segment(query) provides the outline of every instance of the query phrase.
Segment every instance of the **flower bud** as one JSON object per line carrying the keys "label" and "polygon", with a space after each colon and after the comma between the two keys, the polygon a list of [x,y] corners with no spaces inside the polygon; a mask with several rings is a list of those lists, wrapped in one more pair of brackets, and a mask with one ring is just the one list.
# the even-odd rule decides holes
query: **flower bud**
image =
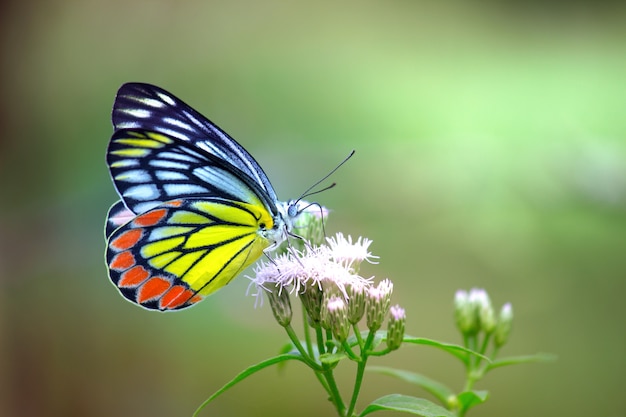
{"label": "flower bud", "polygon": [[489,297],[486,291],[481,289],[470,291],[470,299],[474,298],[474,302],[476,306],[479,321],[480,329],[487,334],[489,334],[493,332],[496,326],[496,322],[495,313]]}
{"label": "flower bud", "polygon": [[500,347],[506,343],[511,330],[513,317],[513,312],[511,303],[505,303],[500,311],[494,333],[494,342],[496,347]]}
{"label": "flower bud", "polygon": [[[324,228],[324,224],[329,212],[326,208],[317,204],[311,204],[305,201],[300,201],[299,205],[304,207],[296,218],[293,225],[299,236],[303,237],[311,246],[319,246],[325,242]],[[291,244],[295,244],[297,249],[303,250],[305,245],[301,240],[296,240]],[[299,248],[297,245],[303,246]]]}
{"label": "flower bud", "polygon": [[478,329],[478,320],[474,303],[470,301],[468,293],[463,290],[458,290],[455,295],[454,303],[455,309],[455,319],[458,329],[464,334],[474,334]]}
{"label": "flower bud", "polygon": [[292,310],[288,291],[287,291],[281,287],[275,287],[270,291],[266,292],[275,318],[282,327],[285,327],[289,325],[292,317]]}
{"label": "flower bud", "polygon": [[356,324],[360,321],[363,316],[365,312],[365,304],[366,306],[365,297],[365,287],[361,285],[351,285],[347,287],[348,303],[348,319],[351,324]]}
{"label": "flower bud", "polygon": [[334,336],[338,341],[343,342],[347,340],[350,328],[350,324],[348,320],[346,303],[342,297],[337,295],[332,295],[328,297],[325,297],[322,308],[321,321],[323,327],[331,330]]}
{"label": "flower bud", "polygon": [[307,312],[313,327],[318,327],[320,322],[320,313],[321,315],[323,292],[317,285],[313,284],[314,285],[307,285],[299,295],[301,299],[303,305]]}
{"label": "flower bud", "polygon": [[388,279],[381,281],[377,287],[369,287],[366,299],[366,305],[367,325],[371,332],[380,329],[380,328],[389,310],[391,295],[393,291],[393,283]]}
{"label": "flower bud", "polygon": [[388,325],[387,334],[387,345],[390,350],[398,349],[401,345],[403,340],[405,329],[405,323],[406,319],[405,310],[398,305],[395,305],[390,308],[390,317]]}

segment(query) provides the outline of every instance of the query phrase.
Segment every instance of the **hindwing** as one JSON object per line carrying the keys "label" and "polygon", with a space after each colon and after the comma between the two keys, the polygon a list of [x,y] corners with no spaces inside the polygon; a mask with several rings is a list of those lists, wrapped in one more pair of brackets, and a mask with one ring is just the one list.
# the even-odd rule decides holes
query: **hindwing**
{"label": "hindwing", "polygon": [[[127,299],[146,308],[165,311],[186,308],[227,284],[248,265],[256,260],[270,243],[258,233],[259,229],[273,227],[273,221],[270,213],[262,207],[218,198],[175,200],[161,204],[135,217],[129,222],[113,230],[108,238],[106,256],[110,279]],[[114,215],[116,205],[109,211],[109,216]],[[114,224],[116,220],[109,218],[106,224]]]}

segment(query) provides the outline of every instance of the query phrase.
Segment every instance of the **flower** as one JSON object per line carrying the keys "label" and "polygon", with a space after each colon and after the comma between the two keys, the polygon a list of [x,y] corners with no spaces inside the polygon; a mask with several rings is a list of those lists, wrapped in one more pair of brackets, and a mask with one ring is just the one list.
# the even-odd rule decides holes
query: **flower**
{"label": "flower", "polygon": [[356,272],[363,260],[375,264],[378,257],[371,254],[368,250],[369,247],[372,242],[370,239],[359,237],[353,244],[351,236],[346,239],[342,233],[338,233],[335,237],[329,238],[325,238],[331,251],[333,260]]}
{"label": "flower", "polygon": [[294,249],[269,261],[262,261],[254,268],[255,278],[248,277],[251,281],[250,285],[256,287],[255,296],[259,297],[264,291],[268,291],[275,287],[279,287],[298,296],[313,288],[323,291],[332,289],[338,291],[347,301],[349,298],[347,289],[351,286],[368,288],[371,284],[371,279],[364,278],[358,275],[352,267],[358,258],[352,258],[352,262],[346,262],[345,253],[359,254],[361,260],[375,258],[367,250],[371,240],[359,238],[354,244],[351,238],[346,239],[339,233],[334,239],[327,239],[330,245],[323,245],[315,247],[307,247],[300,251]]}

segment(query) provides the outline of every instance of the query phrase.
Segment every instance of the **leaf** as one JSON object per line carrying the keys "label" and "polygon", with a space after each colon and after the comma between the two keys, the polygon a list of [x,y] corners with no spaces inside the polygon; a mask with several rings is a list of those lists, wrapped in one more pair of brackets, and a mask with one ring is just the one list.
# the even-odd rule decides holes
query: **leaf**
{"label": "leaf", "polygon": [[486,367],[486,372],[499,367],[512,365],[526,363],[534,363],[549,362],[553,362],[557,360],[557,356],[552,354],[538,353],[539,354],[508,357],[501,358],[493,361]]}
{"label": "leaf", "polygon": [[404,336],[403,342],[407,343],[427,345],[435,347],[445,351],[460,359],[465,362],[466,358],[466,354],[477,356],[487,361],[488,362],[492,362],[489,358],[479,353],[472,350],[459,345],[447,343],[439,342],[431,339],[408,336]]}
{"label": "leaf", "polygon": [[425,417],[457,417],[452,413],[444,408],[424,399],[415,397],[397,394],[392,394],[377,399],[368,405],[358,417],[362,417],[375,411],[390,410],[404,412]]}
{"label": "leaf", "polygon": [[483,391],[468,391],[460,393],[457,397],[460,404],[460,408],[465,412],[474,406],[483,403],[487,400],[488,396],[488,391],[481,390]]}
{"label": "leaf", "polygon": [[[279,353],[280,355],[287,354],[291,354],[299,356],[300,355],[296,348],[294,346],[292,342],[287,342],[279,349]],[[278,370],[281,371],[286,368],[286,362],[281,362],[283,363],[278,363]]]}
{"label": "leaf", "polygon": [[419,386],[433,395],[444,404],[447,404],[449,398],[455,394],[450,388],[439,382],[420,374],[408,371],[386,367],[380,366],[371,366],[366,368],[366,371],[375,372],[395,377],[409,383]]}
{"label": "leaf", "polygon": [[298,354],[281,354],[249,367],[240,373],[233,379],[223,386],[200,405],[193,414],[193,417],[196,417],[202,409],[208,405],[211,401],[229,389],[249,376],[269,366],[290,360],[298,360],[304,363],[306,363],[304,359]]}
{"label": "leaf", "polygon": [[321,363],[329,365],[332,365],[339,362],[339,361],[348,357],[345,353],[327,353],[326,354],[322,354],[319,358]]}
{"label": "leaf", "polygon": [[279,349],[279,353],[282,354],[286,354],[292,352],[297,352],[297,350],[296,350],[291,342],[287,342]]}

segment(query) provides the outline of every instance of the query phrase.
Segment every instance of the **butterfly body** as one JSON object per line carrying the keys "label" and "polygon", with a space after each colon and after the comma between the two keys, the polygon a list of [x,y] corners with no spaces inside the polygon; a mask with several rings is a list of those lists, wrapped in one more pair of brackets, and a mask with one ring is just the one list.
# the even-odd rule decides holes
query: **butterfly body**
{"label": "butterfly body", "polygon": [[258,163],[233,139],[186,104],[160,88],[146,84],[131,83],[121,86],[115,101],[113,115],[114,132],[107,151],[107,163],[115,186],[122,200],[113,205],[108,214],[105,232],[107,240],[106,260],[111,281],[128,300],[146,308],[167,311],[189,307],[224,286],[266,251],[273,249],[287,238],[299,213],[296,203],[278,201],[270,182]]}

